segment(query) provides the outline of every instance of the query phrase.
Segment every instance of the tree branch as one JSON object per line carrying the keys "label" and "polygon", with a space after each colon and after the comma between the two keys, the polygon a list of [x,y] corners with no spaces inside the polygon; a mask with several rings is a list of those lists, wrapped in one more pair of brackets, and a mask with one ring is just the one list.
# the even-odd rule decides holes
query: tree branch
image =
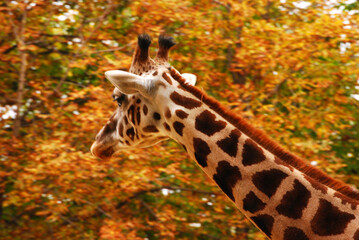
{"label": "tree branch", "polygon": [[110,218],[112,218],[112,216],[101,208],[93,203],[87,200],[84,200],[86,203],[90,205],[95,207],[97,211],[101,213],[107,217]]}
{"label": "tree branch", "polygon": [[27,63],[27,59],[26,46],[24,38],[25,29],[27,18],[27,7],[23,8],[23,12],[19,26],[16,25],[12,19],[11,16],[14,16],[13,12],[8,7],[7,10],[10,16],[9,18],[10,23],[13,29],[13,33],[17,41],[17,45],[19,50],[20,62],[20,66],[18,82],[18,86],[16,104],[17,108],[16,109],[16,116],[14,122],[13,129],[13,133],[15,137],[19,137],[21,125],[21,119],[20,112],[22,105],[23,97],[24,93],[24,89],[26,78]]}
{"label": "tree branch", "polygon": [[141,204],[148,212],[151,216],[153,220],[158,221],[160,221],[156,214],[149,205],[142,200],[140,200]]}

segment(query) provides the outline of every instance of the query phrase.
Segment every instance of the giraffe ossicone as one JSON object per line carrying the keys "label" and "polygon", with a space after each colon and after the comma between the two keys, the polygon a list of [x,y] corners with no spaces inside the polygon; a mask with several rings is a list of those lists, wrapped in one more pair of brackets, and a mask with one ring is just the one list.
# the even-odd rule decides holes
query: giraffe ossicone
{"label": "giraffe ossicone", "polygon": [[171,37],[159,36],[159,49],[154,60],[149,55],[150,37],[145,34],[139,36],[138,43],[129,72],[117,70],[105,72],[106,77],[114,86],[113,97],[119,106],[98,134],[91,148],[92,153],[102,159],[107,159],[126,148],[147,147],[169,138],[173,139],[182,144],[188,153],[234,203],[269,239],[298,240],[314,239],[319,240],[332,240],[345,239],[359,240],[359,192],[351,187],[333,179],[321,171],[307,164],[302,160],[285,150],[263,133],[252,126],[240,117],[232,113],[215,100],[194,86],[197,78],[192,74],[181,74],[168,63],[168,51],[175,44]]}

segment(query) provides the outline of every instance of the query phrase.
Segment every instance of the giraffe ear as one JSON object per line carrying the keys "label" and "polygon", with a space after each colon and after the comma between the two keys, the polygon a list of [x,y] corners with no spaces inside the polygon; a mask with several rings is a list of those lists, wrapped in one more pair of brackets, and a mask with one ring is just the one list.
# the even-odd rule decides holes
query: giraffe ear
{"label": "giraffe ear", "polygon": [[126,94],[133,94],[139,92],[143,95],[148,96],[150,88],[150,85],[148,79],[146,79],[137,75],[127,72],[119,70],[113,70],[109,71],[106,71],[105,74],[106,78],[116,87],[122,92]]}
{"label": "giraffe ear", "polygon": [[184,79],[185,77],[186,83],[187,83],[194,86],[196,82],[197,78],[196,75],[188,73],[184,73],[182,74],[181,74]]}

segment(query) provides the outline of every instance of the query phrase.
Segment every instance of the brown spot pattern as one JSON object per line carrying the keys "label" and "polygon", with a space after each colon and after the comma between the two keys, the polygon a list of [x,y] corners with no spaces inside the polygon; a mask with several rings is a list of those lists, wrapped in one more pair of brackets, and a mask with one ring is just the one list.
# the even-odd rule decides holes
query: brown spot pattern
{"label": "brown spot pattern", "polygon": [[167,108],[165,112],[165,116],[167,119],[171,118],[171,112],[169,108]]}
{"label": "brown spot pattern", "polygon": [[237,155],[238,147],[238,141],[241,134],[241,133],[239,130],[235,129],[233,130],[232,130],[229,136],[229,137],[226,138],[218,141],[217,144],[223,151],[229,155],[229,156],[234,157]]}
{"label": "brown spot pattern", "polygon": [[182,110],[176,110],[175,113],[179,118],[183,119],[187,118],[189,114],[185,112]]}
{"label": "brown spot pattern", "polygon": [[170,98],[175,104],[182,106],[188,109],[191,109],[199,107],[203,104],[202,103],[192,98],[187,97],[183,96],[178,93],[174,91],[175,92],[171,93]]}
{"label": "brown spot pattern", "polygon": [[162,76],[170,85],[172,85],[172,81],[170,77],[165,73],[163,73]]}
{"label": "brown spot pattern", "polygon": [[294,227],[288,227],[284,232],[284,240],[309,240],[309,239],[305,233],[304,232],[304,231],[298,228]]}
{"label": "brown spot pattern", "polygon": [[170,126],[166,123],[163,123],[163,125],[167,131],[171,131],[171,130]]}
{"label": "brown spot pattern", "polygon": [[259,190],[265,194],[269,197],[273,196],[277,190],[282,181],[288,176],[287,174],[277,169],[273,169],[269,170],[266,170],[256,173],[252,176],[252,180],[254,184],[257,188]]}
{"label": "brown spot pattern", "polygon": [[159,132],[156,126],[152,125],[150,125],[145,127],[144,126],[143,131],[146,132],[150,133]]}
{"label": "brown spot pattern", "polygon": [[308,203],[311,196],[310,192],[307,189],[304,185],[297,180],[294,181],[294,186],[293,190],[287,192],[283,197],[280,203],[280,205],[278,205],[276,209],[279,214],[289,217],[289,218],[298,219],[302,217],[303,210],[306,208]]}
{"label": "brown spot pattern", "polygon": [[158,71],[156,71],[151,75],[156,76],[158,73]]}
{"label": "brown spot pattern", "polygon": [[159,113],[155,112],[154,111],[153,118],[156,120],[160,120],[161,119],[161,115]]}
{"label": "brown spot pattern", "polygon": [[199,165],[203,167],[203,168],[208,166],[207,161],[207,157],[211,152],[211,151],[207,143],[201,139],[199,138],[193,138],[194,153],[196,161],[197,161]]}
{"label": "brown spot pattern", "polygon": [[216,174],[213,175],[213,179],[226,195],[233,201],[235,201],[233,194],[233,188],[239,179],[240,181],[241,179],[241,174],[239,168],[236,166],[231,166],[228,162],[223,160],[219,162],[217,167],[216,170]]}
{"label": "brown spot pattern", "polygon": [[359,228],[355,233],[353,239],[355,240],[359,240]]}
{"label": "brown spot pattern", "polygon": [[339,208],[333,205],[328,201],[324,199],[320,199],[319,206],[317,211],[314,217],[311,222],[312,231],[320,236],[329,236],[336,235],[340,234],[344,232],[349,222],[356,217],[353,215],[339,210]]}
{"label": "brown spot pattern", "polygon": [[122,123],[119,125],[119,127],[118,131],[120,136],[123,137],[123,131],[124,127]]}
{"label": "brown spot pattern", "polygon": [[207,110],[204,111],[196,117],[195,126],[196,129],[205,134],[209,136],[211,136],[217,132],[218,132],[225,128],[226,124],[226,122],[219,120],[217,121],[215,120],[216,116],[209,111]]}
{"label": "brown spot pattern", "polygon": [[254,213],[260,210],[265,209],[263,208],[267,205],[257,197],[254,192],[250,191],[243,200],[243,209],[246,211],[250,211],[248,212]]}
{"label": "brown spot pattern", "polygon": [[135,123],[135,106],[133,105],[131,105],[128,110],[129,121],[130,120],[134,125]]}
{"label": "brown spot pattern", "polygon": [[271,233],[274,221],[274,219],[272,216],[265,214],[261,215],[260,215],[253,217],[251,217],[251,220],[257,225],[259,229],[261,229],[263,233],[265,233],[269,238],[271,237]]}
{"label": "brown spot pattern", "polygon": [[183,135],[183,128],[185,127],[183,123],[176,121],[173,123],[173,127],[177,133],[181,136]]}
{"label": "brown spot pattern", "polygon": [[148,111],[148,108],[145,104],[143,107],[143,111],[144,115],[147,115]]}
{"label": "brown spot pattern", "polygon": [[205,104],[241,131],[262,146],[265,146],[266,149],[290,164],[295,168],[302,172],[306,172],[311,177],[327,185],[335,190],[341,192],[359,201],[359,193],[346,185],[333,179],[319,170],[307,164],[301,159],[290,153],[281,147],[262,132],[254,127],[244,119],[225,108],[216,100],[206,94],[200,89],[187,84],[185,82],[174,68],[170,68],[171,74],[184,87],[186,92],[188,92]]}
{"label": "brown spot pattern", "polygon": [[262,149],[252,140],[251,139],[247,139],[243,147],[242,158],[242,162],[244,166],[248,166],[259,163],[265,160],[265,156]]}
{"label": "brown spot pattern", "polygon": [[132,126],[131,128],[127,129],[126,134],[133,142],[135,134],[134,129]]}
{"label": "brown spot pattern", "polygon": [[141,119],[140,107],[138,107],[136,113],[137,125],[140,125]]}

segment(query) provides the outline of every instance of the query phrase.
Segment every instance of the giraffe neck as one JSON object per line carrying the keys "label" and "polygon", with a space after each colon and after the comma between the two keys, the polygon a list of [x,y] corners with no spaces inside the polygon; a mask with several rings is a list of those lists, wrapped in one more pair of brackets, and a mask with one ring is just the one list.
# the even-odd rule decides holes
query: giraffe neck
{"label": "giraffe neck", "polygon": [[345,196],[333,189],[319,182],[287,163],[240,130],[224,117],[219,114],[210,106],[179,88],[168,96],[171,103],[164,113],[166,120],[164,124],[170,136],[183,145],[189,154],[235,204],[262,232],[272,239],[359,239],[359,206],[357,201]]}

